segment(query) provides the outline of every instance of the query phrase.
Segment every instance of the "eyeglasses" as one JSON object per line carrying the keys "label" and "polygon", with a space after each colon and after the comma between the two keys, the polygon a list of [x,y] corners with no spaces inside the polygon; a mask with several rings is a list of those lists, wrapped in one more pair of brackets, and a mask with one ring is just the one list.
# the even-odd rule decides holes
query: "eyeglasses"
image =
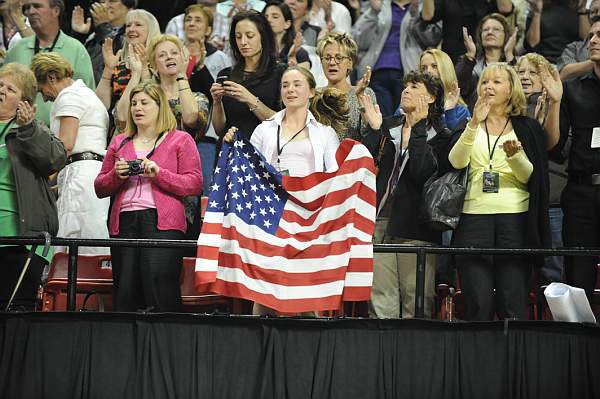
{"label": "eyeglasses", "polygon": [[350,57],[338,55],[334,55],[336,56],[325,56],[321,58],[322,62],[325,64],[329,64],[333,61],[336,65],[340,64],[344,59],[349,59]]}

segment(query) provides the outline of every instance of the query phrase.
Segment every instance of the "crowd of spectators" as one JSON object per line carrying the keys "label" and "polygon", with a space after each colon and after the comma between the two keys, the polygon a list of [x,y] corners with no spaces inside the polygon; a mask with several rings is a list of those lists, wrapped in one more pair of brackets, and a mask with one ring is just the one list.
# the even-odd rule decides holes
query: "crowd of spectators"
{"label": "crowd of spectators", "polygon": [[[200,197],[208,194],[220,142],[239,130],[282,172],[298,176],[335,168],[334,150],[345,137],[365,143],[379,168],[374,242],[495,247],[600,247],[600,0],[260,0],[190,1],[158,19],[137,0],[106,0],[66,7],[63,0],[4,0],[0,8],[0,236],[35,235],[43,231],[63,237],[197,238],[200,226]],[[584,289],[590,297],[595,287],[598,259],[593,257],[458,256],[427,256],[425,314],[431,318],[435,280],[460,285],[465,297],[465,319],[526,318],[527,297],[534,265],[543,284],[561,280]],[[116,310],[180,310],[179,277],[183,252],[176,250],[111,248]],[[410,254],[376,254],[370,315],[382,318],[413,317],[415,297],[415,256]],[[424,183],[451,170],[467,168],[467,192],[458,228],[442,233],[428,227],[419,215]],[[0,304],[8,301],[30,248],[0,245],[0,263],[14,265],[0,269]],[[44,269],[52,255],[35,254],[17,294],[17,302],[31,307]],[[82,248],[81,254],[104,254],[110,249]]]}

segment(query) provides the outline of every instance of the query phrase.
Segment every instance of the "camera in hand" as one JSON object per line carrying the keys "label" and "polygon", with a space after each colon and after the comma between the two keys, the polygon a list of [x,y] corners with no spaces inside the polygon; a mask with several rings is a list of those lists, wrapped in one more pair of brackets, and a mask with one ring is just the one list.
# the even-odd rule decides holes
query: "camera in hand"
{"label": "camera in hand", "polygon": [[128,170],[126,174],[128,176],[132,176],[139,175],[144,173],[144,168],[142,164],[143,160],[141,159],[138,159],[134,160],[126,161],[128,165]]}

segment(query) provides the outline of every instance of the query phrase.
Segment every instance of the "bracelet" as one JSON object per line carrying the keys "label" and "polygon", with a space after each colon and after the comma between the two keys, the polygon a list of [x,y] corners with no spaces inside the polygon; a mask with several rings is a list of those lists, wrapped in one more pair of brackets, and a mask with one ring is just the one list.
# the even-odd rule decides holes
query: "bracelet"
{"label": "bracelet", "polygon": [[181,76],[179,77],[177,77],[176,80],[178,82],[183,80],[187,80],[185,77]]}
{"label": "bracelet", "polygon": [[102,76],[101,79],[107,80],[111,81],[109,80],[112,80],[112,77],[108,77]]}
{"label": "bracelet", "polygon": [[181,89],[179,89],[179,92],[184,91],[190,89],[191,91],[191,89],[189,86]]}
{"label": "bracelet", "polygon": [[253,112],[257,110],[259,105],[260,100],[258,99],[260,98],[256,97],[256,102],[254,106],[255,107],[253,107],[249,105],[249,111]]}
{"label": "bracelet", "polygon": [[587,16],[590,14],[586,11],[584,12],[578,12],[578,15],[581,16]]}

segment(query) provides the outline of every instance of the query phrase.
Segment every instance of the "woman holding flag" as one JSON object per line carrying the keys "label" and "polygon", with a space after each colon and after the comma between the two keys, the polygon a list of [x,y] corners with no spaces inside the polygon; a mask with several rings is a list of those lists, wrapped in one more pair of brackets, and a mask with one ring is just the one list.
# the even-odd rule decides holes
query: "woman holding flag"
{"label": "woman holding flag", "polygon": [[[264,121],[254,130],[250,142],[281,175],[303,177],[315,172],[333,171],[338,167],[335,156],[339,145],[338,136],[333,128],[319,123],[309,108],[309,104],[314,110],[323,107],[323,93],[316,93],[316,83],[311,73],[303,67],[289,67],[282,75],[280,95],[285,108],[277,113],[271,118]],[[253,309],[253,314],[275,314],[274,310],[255,302]],[[227,141],[232,141],[237,127],[232,127],[223,138]],[[339,115],[347,114],[347,109],[337,110]],[[343,93],[339,92],[338,97],[343,97]],[[337,103],[345,105],[345,100]],[[333,92],[327,95],[336,97]]]}

